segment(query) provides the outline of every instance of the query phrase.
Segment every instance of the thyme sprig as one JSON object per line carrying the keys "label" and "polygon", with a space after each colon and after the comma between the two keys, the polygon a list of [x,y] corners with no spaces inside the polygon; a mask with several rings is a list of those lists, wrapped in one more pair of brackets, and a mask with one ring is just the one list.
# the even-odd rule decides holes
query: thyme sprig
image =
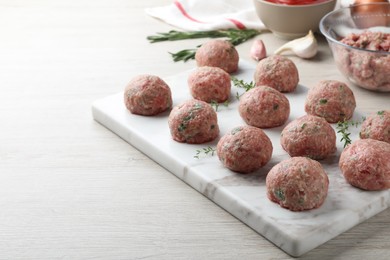
{"label": "thyme sprig", "polygon": [[214,108],[217,113],[219,108],[219,107],[221,104],[226,107],[228,107],[229,103],[229,100],[226,100],[226,101],[222,103],[218,103],[217,101],[212,100],[210,103],[210,105]]}
{"label": "thyme sprig", "polygon": [[377,114],[381,116],[384,115],[385,111],[383,110],[379,111],[377,111]]}
{"label": "thyme sprig", "polygon": [[355,121],[353,120],[349,120],[339,121],[337,124],[336,129],[338,130],[337,133],[341,134],[341,137],[340,142],[344,142],[344,148],[348,145],[352,143],[352,141],[350,137],[351,133],[349,131],[349,126],[353,126],[357,128],[359,125],[363,123],[366,119],[365,117],[362,117],[362,120],[358,121],[360,120]]}
{"label": "thyme sprig", "polygon": [[[152,43],[160,42],[165,41],[173,41],[189,39],[206,38],[225,38],[229,41],[235,46],[236,46],[252,38],[261,33],[260,31],[252,29],[245,29],[241,30],[232,28],[230,29],[219,30],[203,31],[196,31],[192,32],[172,30],[166,33],[158,33],[155,35],[147,36],[147,39]],[[185,62],[191,59],[194,59],[196,51],[200,46],[198,46],[194,49],[185,49],[178,52],[174,53],[169,52],[175,62],[179,61],[183,61]]]}
{"label": "thyme sprig", "polygon": [[[243,80],[239,80],[239,79],[233,76],[231,76],[231,80],[232,80],[234,86],[245,89],[245,93],[256,86],[254,82],[252,81],[248,83]],[[236,97],[239,101],[239,98],[244,94],[239,94],[237,91],[236,96]]]}
{"label": "thyme sprig", "polygon": [[340,141],[341,142],[345,141],[344,142],[344,147],[343,145],[344,149],[347,145],[352,143],[352,141],[350,138],[349,126],[349,122],[347,121],[338,121],[336,129],[338,130],[337,133],[339,133],[343,136],[342,137]]}
{"label": "thyme sprig", "polygon": [[213,156],[215,154],[216,150],[217,149],[210,146],[209,146],[198,150],[196,150],[196,155],[193,157],[199,160],[202,155],[206,156],[209,155]]}

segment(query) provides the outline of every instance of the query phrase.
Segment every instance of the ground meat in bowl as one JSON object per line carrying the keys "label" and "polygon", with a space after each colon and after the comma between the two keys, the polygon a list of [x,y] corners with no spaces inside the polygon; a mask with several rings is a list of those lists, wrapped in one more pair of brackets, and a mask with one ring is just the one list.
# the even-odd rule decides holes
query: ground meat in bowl
{"label": "ground meat in bowl", "polygon": [[274,55],[263,59],[257,64],[254,76],[255,83],[257,86],[261,85],[265,85],[273,88],[281,92],[291,92],[295,90],[299,81],[299,76],[297,68],[291,60],[286,57],[279,55]]}
{"label": "ground meat in bowl", "polygon": [[329,181],[327,174],[319,162],[305,157],[293,157],[280,162],[271,169],[266,178],[267,195],[270,200],[279,204],[281,207],[286,208],[292,211],[301,211],[313,209],[320,207],[326,199],[328,193]]}
{"label": "ground meat in bowl", "polygon": [[264,131],[258,128],[250,126],[240,126],[232,129],[220,139],[217,145],[217,154],[220,160],[225,167],[235,172],[246,173],[252,172],[262,167],[271,159],[273,148],[272,144],[268,136],[264,132]]}
{"label": "ground meat in bowl", "polygon": [[290,112],[290,105],[288,100],[286,96],[273,88],[266,86],[258,86],[251,89],[245,93],[240,97],[239,106],[239,111],[240,115],[247,124],[253,126],[261,128],[267,128],[276,127],[284,124],[287,120],[289,116]]}
{"label": "ground meat in bowl", "polygon": [[336,151],[336,135],[334,130],[328,122],[324,118],[310,115],[305,115],[291,122],[282,130],[281,137],[281,144],[284,150],[292,157],[299,156],[303,156],[315,159],[323,159],[332,154]]}
{"label": "ground meat in bowl", "polygon": [[323,80],[308,90],[308,94],[306,98],[305,105],[305,110],[308,114],[313,115],[319,116],[324,118],[330,123],[334,123],[350,119],[352,116],[356,106],[356,103],[354,95],[351,89],[344,83],[339,81],[333,80]]}
{"label": "ground meat in bowl", "polygon": [[366,119],[362,124],[360,134],[360,138],[364,139],[368,139],[368,138],[386,142],[390,144],[390,111],[383,111],[383,110],[370,115]]}
{"label": "ground meat in bowl", "polygon": [[137,114],[141,115],[150,116],[158,114],[167,110],[172,107],[172,100],[171,91],[169,87],[162,79],[157,76],[151,75],[140,75],[133,78],[128,84],[125,88],[124,93],[124,102],[127,109],[133,114]]}
{"label": "ground meat in bowl", "polygon": [[211,105],[203,101],[193,99],[184,102],[181,104],[173,108],[168,118],[168,123],[172,137],[175,141],[196,144],[204,143],[215,139],[219,134],[219,129],[217,115]]}
{"label": "ground meat in bowl", "polygon": [[339,164],[341,170],[347,182],[356,187],[366,190],[381,190],[390,188],[390,144],[388,143],[372,139],[360,139],[347,146],[341,154]]}
{"label": "ground meat in bowl", "polygon": [[209,103],[214,102],[221,103],[229,99],[231,87],[231,82],[230,75],[225,71],[217,67],[202,66],[196,69],[189,75],[188,80],[188,87],[189,85],[191,95],[195,98]]}
{"label": "ground meat in bowl", "polygon": [[386,92],[390,91],[390,53],[389,49],[390,43],[390,34],[375,32],[365,31],[359,34],[351,34],[340,40],[343,43],[351,46],[355,48],[348,48],[344,46],[332,44],[331,45],[336,64],[342,73],[352,82],[361,87],[371,90],[382,92]]}
{"label": "ground meat in bowl", "polygon": [[374,32],[366,30],[361,33],[353,33],[348,35],[341,40],[341,42],[350,46],[362,49],[376,51],[384,51],[389,52],[390,50],[390,33]]}
{"label": "ground meat in bowl", "polygon": [[196,62],[199,67],[203,66],[218,67],[224,70],[229,73],[237,72],[238,67],[239,57],[238,53],[233,44],[226,40],[217,39],[211,40],[203,44],[199,48],[196,52],[195,57]]}

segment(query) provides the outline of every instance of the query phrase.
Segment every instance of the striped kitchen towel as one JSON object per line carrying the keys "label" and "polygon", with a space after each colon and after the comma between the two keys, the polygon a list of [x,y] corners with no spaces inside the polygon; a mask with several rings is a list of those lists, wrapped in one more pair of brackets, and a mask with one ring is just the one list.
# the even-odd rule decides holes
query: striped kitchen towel
{"label": "striped kitchen towel", "polygon": [[167,6],[148,8],[145,10],[148,15],[159,19],[171,25],[184,30],[191,31],[202,31],[222,29],[232,28],[239,29],[265,29],[264,25],[257,16],[254,6],[253,0],[174,0],[171,4]]}

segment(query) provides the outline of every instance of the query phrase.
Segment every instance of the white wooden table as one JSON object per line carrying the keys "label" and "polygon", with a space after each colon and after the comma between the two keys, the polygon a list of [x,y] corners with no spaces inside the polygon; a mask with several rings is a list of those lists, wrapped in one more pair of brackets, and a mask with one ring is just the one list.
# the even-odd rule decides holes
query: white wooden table
{"label": "white wooden table", "polygon": [[[144,8],[169,4],[168,0],[133,1],[129,0],[0,0],[0,208],[0,259],[239,259],[291,259],[285,253],[144,155],[93,120],[91,114],[91,105],[94,100],[122,91],[127,82],[135,75],[149,73],[164,77],[195,67],[194,61],[174,63],[168,53],[196,46],[205,40],[195,40],[149,44],[145,36],[173,28],[144,14]],[[302,259],[387,259],[390,254],[390,210],[388,209],[303,256]],[[301,84],[311,86],[321,79],[345,80],[336,69],[325,39],[317,35],[320,45],[320,52],[314,60],[303,60],[291,56],[301,73]],[[390,108],[390,94],[374,93],[353,87],[359,110],[367,113]],[[260,35],[271,53],[284,42],[268,32]],[[250,41],[237,47],[241,58],[249,59]]]}

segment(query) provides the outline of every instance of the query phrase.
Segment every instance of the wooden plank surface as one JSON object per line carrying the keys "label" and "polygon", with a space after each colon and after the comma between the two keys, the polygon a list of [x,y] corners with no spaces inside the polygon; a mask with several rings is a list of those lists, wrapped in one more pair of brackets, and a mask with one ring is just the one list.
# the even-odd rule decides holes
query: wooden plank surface
{"label": "wooden plank surface", "polygon": [[[173,28],[147,16],[143,11],[145,7],[165,5],[171,2],[167,0],[134,1],[116,0],[33,0],[0,0],[0,121],[0,259],[238,259],[291,259],[286,254],[262,237],[93,120],[91,114],[91,104],[95,100],[120,91],[132,77],[141,73],[152,73],[164,77],[194,67],[195,62],[173,63],[167,52],[194,47],[204,40],[150,44],[145,39],[147,35]],[[390,252],[390,210],[386,210],[307,254],[301,259],[386,259]],[[318,37],[321,50],[316,58],[308,61],[292,58],[302,73],[301,83],[309,86],[324,78],[344,80],[335,67],[328,47],[322,37]],[[376,93],[354,88],[359,110],[369,113],[381,109],[390,109],[389,94]],[[285,42],[267,33],[260,35],[271,52]],[[251,41],[237,47],[241,57],[248,60]]]}

